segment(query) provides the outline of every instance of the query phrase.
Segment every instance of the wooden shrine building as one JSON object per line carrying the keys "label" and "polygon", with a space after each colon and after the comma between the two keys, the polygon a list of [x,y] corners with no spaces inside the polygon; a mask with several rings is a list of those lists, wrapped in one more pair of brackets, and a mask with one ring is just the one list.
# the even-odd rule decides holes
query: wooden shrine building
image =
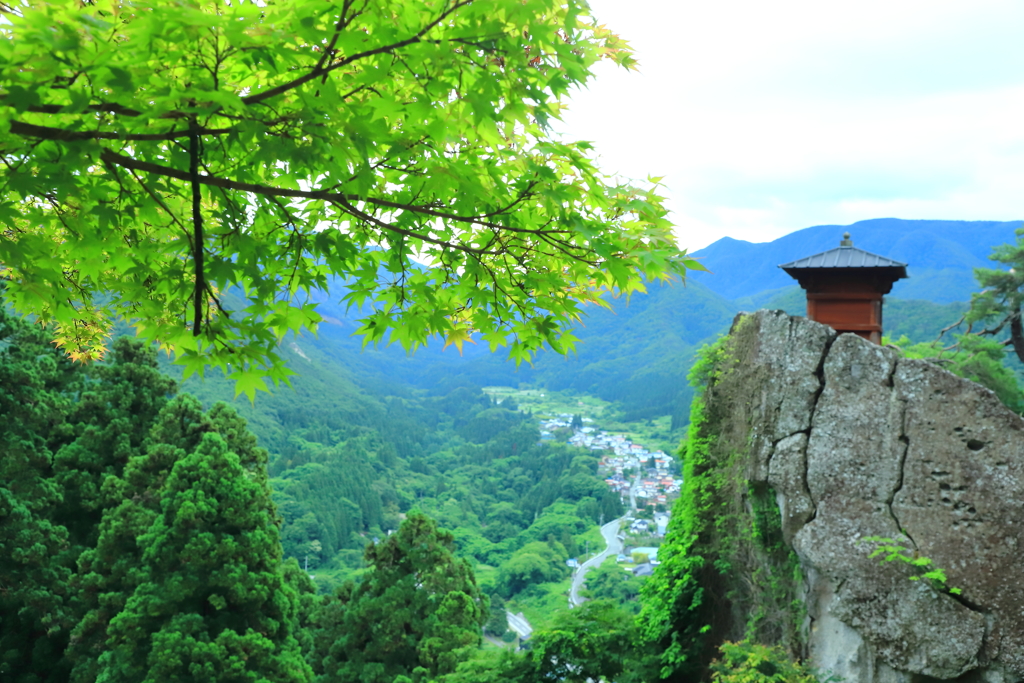
{"label": "wooden shrine building", "polygon": [[845,233],[839,247],[778,266],[796,279],[807,294],[807,318],[829,325],[838,332],[852,332],[875,343],[881,343],[883,295],[890,292],[895,281],[907,277],[906,264],[889,259],[854,247],[849,233]]}

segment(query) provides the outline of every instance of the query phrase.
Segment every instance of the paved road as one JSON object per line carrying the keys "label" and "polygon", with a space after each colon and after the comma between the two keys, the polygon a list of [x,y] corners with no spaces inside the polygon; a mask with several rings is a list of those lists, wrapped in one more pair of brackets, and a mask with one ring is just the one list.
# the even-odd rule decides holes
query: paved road
{"label": "paved road", "polygon": [[641,475],[637,473],[629,490],[630,506],[630,513],[635,513],[637,509],[636,500],[637,491],[639,491],[641,479]]}
{"label": "paved road", "polygon": [[619,518],[602,526],[601,531],[606,543],[606,547],[604,551],[583,563],[577,570],[573,578],[569,598],[569,607],[576,607],[585,600],[578,595],[583,586],[585,575],[590,568],[598,566],[610,555],[618,555],[622,550],[623,545],[618,536],[620,525],[624,518]]}
{"label": "paved road", "polygon": [[618,537],[620,527],[636,513],[636,494],[639,489],[641,476],[637,473],[629,490],[630,509],[624,517],[612,521],[600,528],[606,543],[606,549],[598,555],[583,563],[577,570],[570,589],[569,604],[570,608],[580,605],[584,600],[578,593],[583,587],[586,572],[591,568],[598,566],[610,555],[617,555],[622,552],[623,546],[622,542]]}
{"label": "paved road", "polygon": [[507,620],[510,629],[514,631],[523,639],[528,639],[532,633],[532,627],[522,613],[516,614],[506,611]]}

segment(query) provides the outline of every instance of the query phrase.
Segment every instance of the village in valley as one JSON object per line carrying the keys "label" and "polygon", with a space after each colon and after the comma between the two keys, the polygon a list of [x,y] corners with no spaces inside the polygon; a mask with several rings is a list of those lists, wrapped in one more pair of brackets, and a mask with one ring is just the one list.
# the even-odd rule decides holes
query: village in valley
{"label": "village in valley", "polygon": [[628,509],[633,511],[626,519],[618,537],[626,546],[620,547],[616,559],[617,563],[625,563],[626,570],[636,576],[650,576],[658,562],[658,546],[666,534],[672,504],[679,494],[683,481],[675,475],[674,458],[661,450],[651,450],[622,434],[611,433],[596,427],[594,419],[578,414],[561,413],[540,419],[541,440],[553,440],[556,434],[572,433],[567,440],[569,444],[600,454],[599,475],[603,475],[610,488],[619,494]]}
{"label": "village in valley", "polygon": [[[568,440],[570,444],[602,454],[599,473],[604,474],[606,483],[628,503],[631,486],[638,510],[652,508],[657,512],[666,512],[678,496],[683,480],[672,475],[674,458],[659,450],[650,451],[644,446],[633,442],[624,435],[611,433],[596,428],[592,418],[563,413],[540,421],[541,439],[552,439],[556,430],[573,429],[573,433]],[[640,477],[639,481],[633,482],[636,476]],[[577,426],[572,425],[574,420],[578,421]]]}
{"label": "village in valley", "polygon": [[[680,462],[665,452],[667,440],[665,425],[617,423],[608,403],[591,396],[506,387],[485,387],[483,391],[498,403],[508,400],[519,410],[537,417],[542,441],[560,441],[590,451],[599,458],[599,474],[613,491],[619,494],[628,512],[619,533],[623,546],[616,559],[627,571],[639,576],[649,575],[657,560],[657,547],[666,533],[673,503],[679,496],[683,481],[680,477]],[[602,425],[610,422],[621,428],[639,427],[629,433],[621,433],[616,429],[601,429]],[[660,448],[648,447],[650,441],[659,442]]]}

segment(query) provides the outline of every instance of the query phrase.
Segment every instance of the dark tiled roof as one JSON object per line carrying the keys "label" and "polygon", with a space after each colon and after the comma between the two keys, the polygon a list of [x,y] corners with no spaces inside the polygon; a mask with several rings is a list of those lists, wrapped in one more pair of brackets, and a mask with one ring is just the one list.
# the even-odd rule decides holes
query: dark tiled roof
{"label": "dark tiled roof", "polygon": [[843,246],[800,259],[778,266],[788,272],[789,270],[845,268],[892,268],[899,269],[902,277],[906,277],[906,264],[850,246]]}

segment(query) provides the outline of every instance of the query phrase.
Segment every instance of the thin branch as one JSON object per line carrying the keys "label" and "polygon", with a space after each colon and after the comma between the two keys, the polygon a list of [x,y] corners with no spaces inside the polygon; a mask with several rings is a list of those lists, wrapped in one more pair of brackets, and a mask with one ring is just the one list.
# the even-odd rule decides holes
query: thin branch
{"label": "thin branch", "polygon": [[173,222],[179,226],[190,242],[192,238],[191,233],[176,216],[173,212],[159,196],[152,190],[148,186],[144,181],[135,174],[134,170],[129,168],[128,171],[132,176],[165,212],[169,215]]}
{"label": "thin branch", "polygon": [[222,305],[219,299],[216,295],[209,282],[204,282],[205,288],[208,295],[214,302],[217,308],[223,316],[230,319],[230,311],[227,311]]}
{"label": "thin branch", "polygon": [[476,254],[498,255],[500,252],[491,252],[480,249],[474,248],[466,244],[461,244],[435,239],[429,236],[392,225],[384,222],[358,209],[341,196],[337,196],[327,200],[337,205],[341,206],[347,213],[375,226],[381,229],[417,239],[434,245],[465,252]]}
{"label": "thin branch", "polygon": [[[14,134],[30,138],[63,141],[99,140],[103,139],[129,141],[165,141],[190,137],[189,129],[171,131],[164,133],[134,133],[87,131],[75,131],[26,123],[18,121],[10,121],[10,131]],[[199,132],[204,135],[221,135],[234,132],[236,128],[220,128],[214,129],[200,128]]]}
{"label": "thin branch", "polygon": [[[465,216],[437,210],[421,205],[414,205],[358,195],[318,191],[307,191],[274,187],[253,183],[232,180],[218,176],[200,175],[199,182],[205,185],[237,190],[267,196],[301,198],[340,202],[362,201],[383,208],[403,210],[507,232],[541,235],[569,234],[569,230],[545,230],[522,228],[485,221],[476,216]],[[191,181],[191,177],[187,172],[153,163],[142,161],[105,149],[101,155],[101,159],[121,166],[185,181]],[[523,199],[520,198],[508,206],[514,206]],[[434,244],[443,244],[434,240]]]}
{"label": "thin branch", "polygon": [[463,0],[454,4],[439,15],[437,19],[429,23],[413,36],[402,41],[357,53],[326,66],[316,66],[304,75],[270,89],[241,99],[245,105],[256,104],[294,89],[308,82],[354,62],[375,55],[389,53],[410,45],[423,42],[423,36],[458,9],[469,4],[472,0]]}
{"label": "thin branch", "polygon": [[[101,113],[111,113],[134,117],[144,115],[141,111],[129,108],[119,104],[113,103],[102,103],[86,106],[84,110]],[[64,113],[64,108],[69,105],[42,104],[44,105],[33,105],[26,108],[27,111],[34,113],[57,114]],[[177,112],[168,112],[158,118],[183,118],[184,114]],[[0,97],[0,102],[8,99],[7,96]]]}
{"label": "thin branch", "polygon": [[321,70],[332,56],[333,56],[337,42],[342,32],[352,20],[347,18],[347,14],[351,6],[351,0],[345,0],[338,20],[335,26],[334,32],[327,46],[324,48],[320,58],[314,68],[314,70]]}
{"label": "thin branch", "polygon": [[959,327],[965,321],[966,317],[966,313],[964,313],[959,320],[952,324],[942,329],[936,339],[936,343],[942,338],[944,334],[955,328]]}

